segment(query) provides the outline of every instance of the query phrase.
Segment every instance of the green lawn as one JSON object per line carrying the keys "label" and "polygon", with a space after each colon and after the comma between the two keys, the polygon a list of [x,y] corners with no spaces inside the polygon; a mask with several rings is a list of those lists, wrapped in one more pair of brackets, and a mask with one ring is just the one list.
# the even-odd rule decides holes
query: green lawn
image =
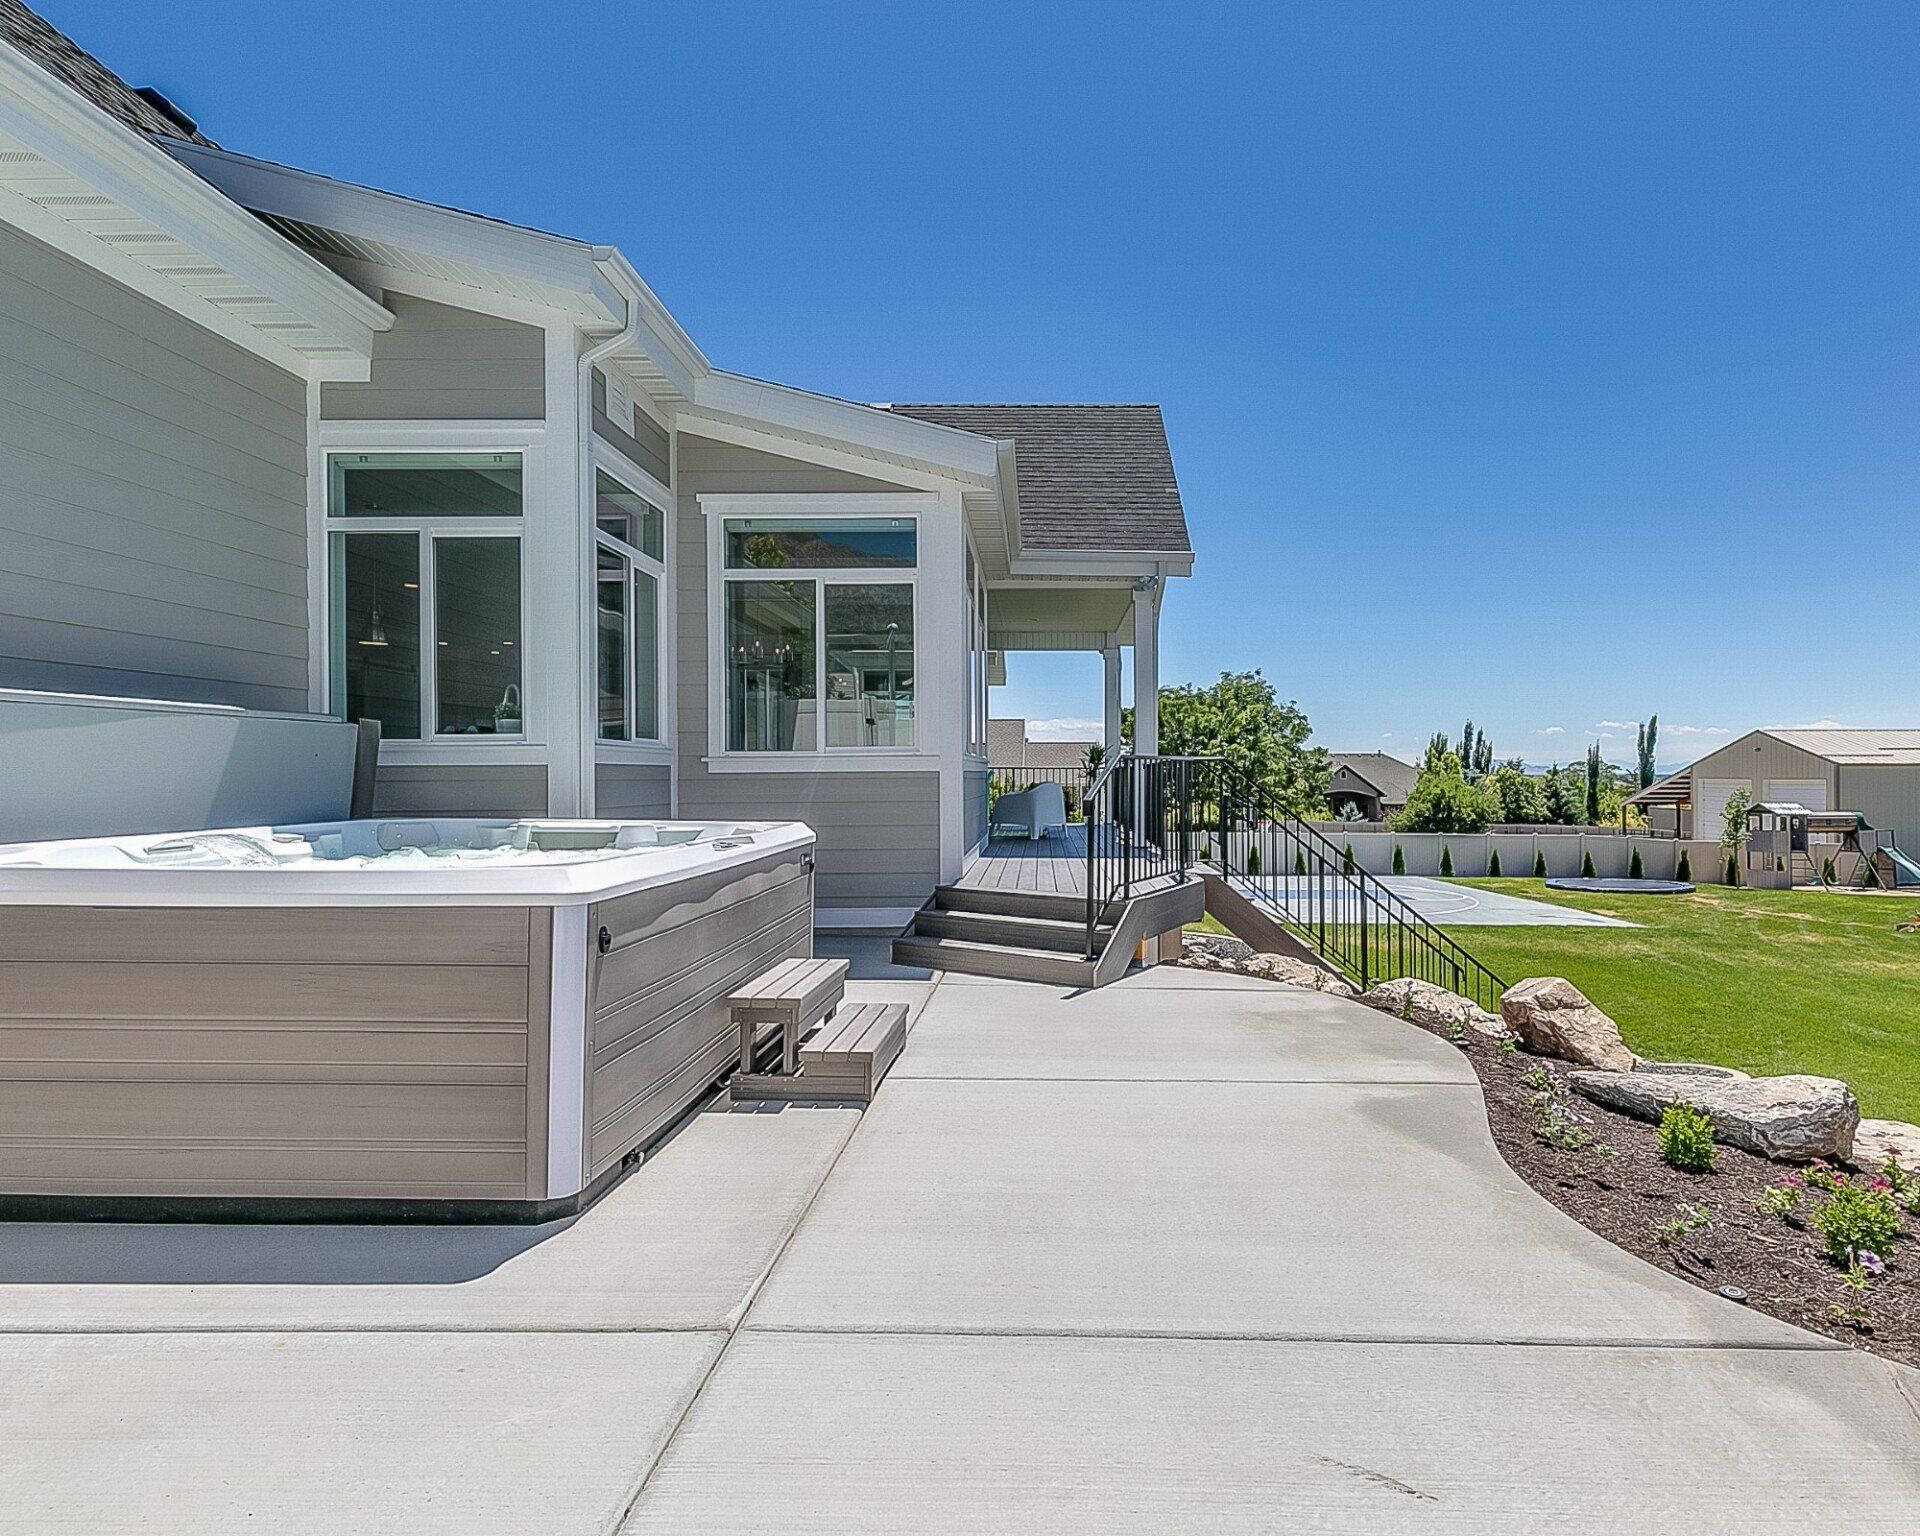
{"label": "green lawn", "polygon": [[1600,912],[1644,926],[1637,928],[1455,927],[1452,935],[1509,983],[1535,975],[1565,975],[1619,1022],[1629,1046],[1650,1058],[1703,1060],[1762,1074],[1805,1072],[1842,1078],[1851,1084],[1866,1115],[1920,1122],[1920,934],[1897,934],[1895,924],[1913,915],[1920,901],[1884,896],[1703,887],[1686,896],[1592,895],[1546,891],[1538,879],[1471,879],[1462,884]]}

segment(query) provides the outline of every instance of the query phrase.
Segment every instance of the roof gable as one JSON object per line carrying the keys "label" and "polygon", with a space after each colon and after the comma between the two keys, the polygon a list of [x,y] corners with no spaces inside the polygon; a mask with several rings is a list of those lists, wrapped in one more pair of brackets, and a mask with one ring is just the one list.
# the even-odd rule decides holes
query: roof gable
{"label": "roof gable", "polygon": [[883,407],[894,414],[957,429],[1014,445],[1018,493],[1020,546],[1024,552],[1090,551],[1190,555],[1192,548],[1160,406],[1149,404],[980,404],[894,403]]}

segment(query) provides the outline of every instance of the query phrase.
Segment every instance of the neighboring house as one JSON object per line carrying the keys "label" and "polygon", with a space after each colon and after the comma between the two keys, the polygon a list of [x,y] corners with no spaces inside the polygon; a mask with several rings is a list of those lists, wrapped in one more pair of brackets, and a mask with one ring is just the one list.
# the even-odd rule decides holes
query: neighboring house
{"label": "neighboring house", "polygon": [[996,718],[989,721],[989,762],[994,769],[1016,769],[1073,775],[1085,773],[1089,751],[1102,745],[1094,740],[1033,740],[1027,734],[1027,721],[1017,718]]}
{"label": "neighboring house", "polygon": [[1157,743],[1158,627],[1167,580],[1191,573],[1192,554],[1162,419],[1154,405],[860,405],[717,369],[618,250],[260,161],[215,146],[165,99],[140,95],[14,0],[0,3],[0,687],[205,701],[381,721],[381,813],[806,819],[819,832],[817,900],[829,926],[896,926],[985,842],[989,685],[999,650],[1099,650],[1106,660],[1108,718],[1118,723],[1121,646],[1131,646],[1140,749]]}
{"label": "neighboring house", "polygon": [[1361,820],[1382,821],[1403,808],[1419,773],[1416,768],[1384,753],[1330,753],[1331,771],[1327,800],[1334,816],[1357,813]]}
{"label": "neighboring house", "polygon": [[1632,796],[1627,803],[1641,808],[1652,829],[1713,845],[1723,836],[1725,806],[1736,792],[1745,791],[1752,802],[1800,805],[1810,811],[1856,811],[1865,817],[1869,826],[1890,834],[1909,856],[1920,850],[1920,729],[1806,729],[1768,728],[1748,733]]}

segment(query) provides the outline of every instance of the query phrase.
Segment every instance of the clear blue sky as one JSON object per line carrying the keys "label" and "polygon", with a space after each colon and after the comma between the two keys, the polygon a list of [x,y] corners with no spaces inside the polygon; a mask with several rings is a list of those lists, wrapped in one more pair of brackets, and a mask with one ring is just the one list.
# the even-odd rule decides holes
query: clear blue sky
{"label": "clear blue sky", "polygon": [[[621,246],[720,365],[860,399],[1149,399],[1163,403],[1200,560],[1169,597],[1163,676],[1173,682],[1258,665],[1305,708],[1329,747],[1405,749],[1470,714],[1508,755],[1573,758],[1604,722],[1661,713],[1664,761],[1757,724],[1920,725],[1920,144],[1920,8],[1911,4],[1179,4],[251,3],[39,0],[49,16],[136,83],[161,85],[227,146]],[[1056,720],[1097,715],[1097,663],[1019,661],[995,711]]]}

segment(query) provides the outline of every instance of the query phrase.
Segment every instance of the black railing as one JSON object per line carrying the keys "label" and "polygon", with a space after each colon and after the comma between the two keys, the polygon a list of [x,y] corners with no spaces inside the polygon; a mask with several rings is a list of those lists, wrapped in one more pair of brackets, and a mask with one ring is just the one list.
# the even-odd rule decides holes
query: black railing
{"label": "black railing", "polygon": [[1223,875],[1364,989],[1378,981],[1409,977],[1438,984],[1494,1012],[1507,985],[1492,971],[1314,828],[1278,807],[1269,792],[1230,778],[1218,798],[1218,862]]}
{"label": "black railing", "polygon": [[1084,799],[1087,869],[1085,954],[1095,953],[1098,927],[1108,908],[1154,883],[1185,880],[1195,861],[1195,852],[1210,835],[1198,794],[1218,759],[1181,756],[1138,756],[1124,749],[1108,760],[1087,788]]}

